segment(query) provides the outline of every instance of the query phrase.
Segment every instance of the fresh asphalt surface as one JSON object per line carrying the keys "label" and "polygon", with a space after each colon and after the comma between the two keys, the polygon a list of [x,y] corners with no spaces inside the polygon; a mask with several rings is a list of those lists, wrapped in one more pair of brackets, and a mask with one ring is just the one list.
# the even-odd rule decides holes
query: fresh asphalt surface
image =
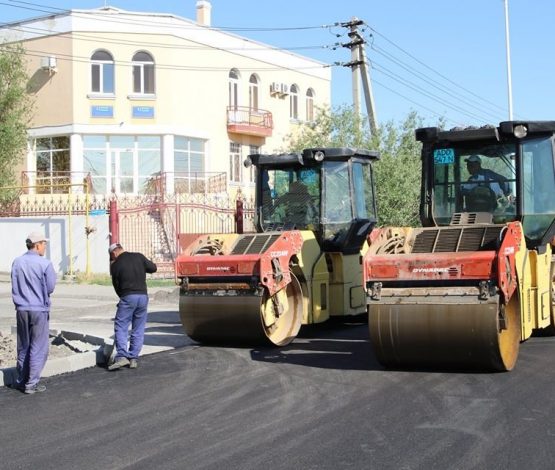
{"label": "fresh asphalt surface", "polygon": [[139,369],[110,372],[98,367],[47,379],[48,392],[27,396],[5,387],[0,389],[0,467],[8,469],[261,469],[539,469],[552,468],[555,457],[555,338],[534,338],[523,344],[516,370],[506,374],[418,371],[385,371],[377,364],[368,340],[367,325],[363,322],[331,323],[303,329],[295,343],[282,349],[264,348],[260,349],[190,345],[142,357]]}

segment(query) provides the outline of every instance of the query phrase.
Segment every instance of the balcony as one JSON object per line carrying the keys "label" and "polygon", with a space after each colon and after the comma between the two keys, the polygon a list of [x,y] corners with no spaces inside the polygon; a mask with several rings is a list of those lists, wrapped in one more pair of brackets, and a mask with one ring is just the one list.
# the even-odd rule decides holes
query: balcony
{"label": "balcony", "polygon": [[208,194],[225,193],[227,190],[227,174],[224,172],[161,172],[151,176],[146,185],[143,192],[147,194]]}
{"label": "balcony", "polygon": [[267,137],[272,136],[273,122],[272,113],[268,111],[246,107],[227,107],[227,128],[228,132],[254,136]]}
{"label": "balcony", "polygon": [[[37,195],[46,195],[76,193],[83,193],[87,188],[89,195],[109,195],[113,193],[120,194],[147,194],[151,195],[172,194],[201,194],[223,193],[227,191],[227,174],[223,172],[157,172],[147,177],[139,175],[134,177],[118,178],[117,176],[109,177],[105,175],[93,175],[82,172],[58,171],[22,171],[21,185],[18,189],[20,194]],[[133,184],[134,179],[140,180],[140,184],[136,188]],[[123,184],[124,179],[127,184]]]}
{"label": "balcony", "polygon": [[67,194],[70,192],[82,192],[86,183],[89,187],[89,191],[92,192],[90,174],[85,172],[55,171],[41,170],[43,171],[22,171],[20,187],[22,194]]}

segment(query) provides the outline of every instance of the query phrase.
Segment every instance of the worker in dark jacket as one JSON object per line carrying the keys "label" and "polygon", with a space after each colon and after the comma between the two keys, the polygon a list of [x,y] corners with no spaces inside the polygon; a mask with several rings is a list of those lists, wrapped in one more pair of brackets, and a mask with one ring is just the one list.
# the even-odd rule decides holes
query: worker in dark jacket
{"label": "worker in dark jacket", "polygon": [[[144,340],[144,333],[147,317],[148,296],[146,282],[146,273],[154,273],[157,269],[156,264],[146,258],[143,254],[125,251],[119,243],[114,243],[109,248],[111,259],[110,271],[114,288],[119,298],[114,324],[116,354],[114,362],[107,369],[116,370],[122,367],[127,366],[134,369],[138,364],[137,359],[141,351]],[[130,336],[128,331],[131,324],[131,331]]]}

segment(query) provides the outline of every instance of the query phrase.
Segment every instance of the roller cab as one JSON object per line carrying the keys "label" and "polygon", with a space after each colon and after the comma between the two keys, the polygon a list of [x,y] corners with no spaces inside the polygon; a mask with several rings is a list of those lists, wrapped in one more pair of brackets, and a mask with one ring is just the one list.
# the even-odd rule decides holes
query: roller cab
{"label": "roller cab", "polygon": [[555,200],[552,196],[555,185],[554,157],[553,152],[555,122],[532,122],[510,121],[495,127],[456,129],[446,131],[436,128],[417,129],[416,136],[422,144],[422,182],[420,211],[422,227],[389,227],[373,231],[369,238],[369,249],[364,260],[364,273],[368,307],[370,338],[377,358],[385,367],[404,368],[467,368],[500,371],[511,370],[517,361],[520,342],[528,338],[535,331],[554,332],[552,239],[555,234]]}
{"label": "roller cab", "polygon": [[335,315],[359,314],[366,311],[366,297],[363,282],[363,267],[361,254],[367,247],[366,239],[376,222],[372,164],[379,157],[376,152],[346,148],[306,149],[300,154],[267,155],[263,154],[250,155],[244,164],[254,167],[256,176],[256,233],[188,236],[176,261],[176,272],[181,284],[180,295],[180,316],[186,333],[196,341],[208,343],[268,344],[282,346],[292,341],[303,324],[320,323]]}

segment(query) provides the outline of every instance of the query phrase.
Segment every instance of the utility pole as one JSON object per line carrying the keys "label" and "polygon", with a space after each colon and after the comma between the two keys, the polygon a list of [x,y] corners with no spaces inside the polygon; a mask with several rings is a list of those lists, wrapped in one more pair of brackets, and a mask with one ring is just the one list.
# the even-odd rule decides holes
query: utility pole
{"label": "utility pole", "polygon": [[361,77],[364,91],[366,109],[371,132],[373,135],[376,131],[377,127],[377,121],[367,60],[364,47],[366,42],[358,30],[358,28],[364,22],[354,17],[350,22],[341,23],[341,26],[350,28],[349,36],[352,41],[342,45],[351,49],[351,62],[341,64],[344,66],[351,67],[352,71],[352,80],[353,102],[354,109],[357,114],[360,114],[360,93],[359,86]]}
{"label": "utility pole", "polygon": [[508,96],[509,116],[509,120],[513,120],[512,86],[511,71],[510,53],[509,26],[508,0],[504,0],[505,22],[506,53],[507,73]]}
{"label": "utility pole", "polygon": [[[361,112],[360,107],[360,66],[358,48],[354,46],[353,41],[346,46],[351,48],[351,61],[349,66],[351,67],[352,87],[352,100],[355,113],[359,116]],[[356,26],[352,24],[350,26],[351,31],[350,34],[354,34],[356,31]]]}

